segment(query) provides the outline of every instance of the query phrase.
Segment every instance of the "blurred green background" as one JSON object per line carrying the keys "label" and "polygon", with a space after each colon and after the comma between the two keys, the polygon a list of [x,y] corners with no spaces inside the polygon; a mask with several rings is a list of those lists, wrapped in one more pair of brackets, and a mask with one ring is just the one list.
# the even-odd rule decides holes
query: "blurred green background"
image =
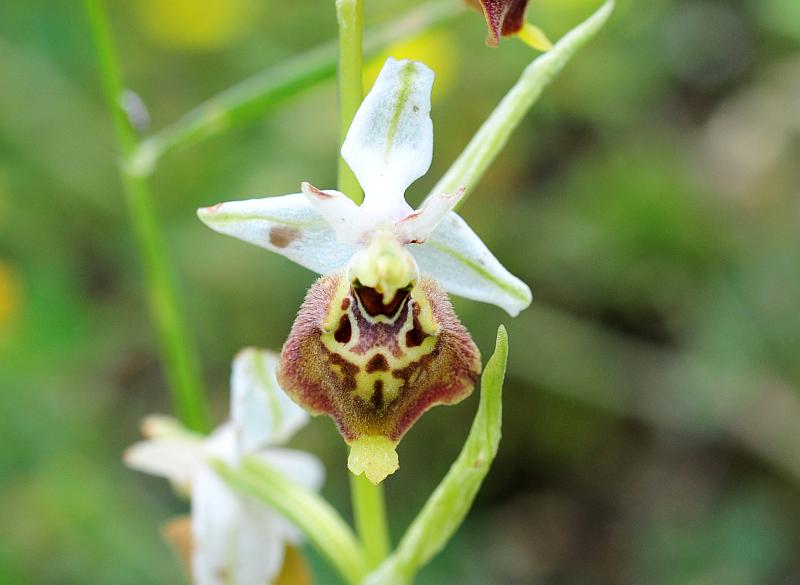
{"label": "blurred green background", "polygon": [[[795,0],[620,0],[611,22],[550,87],[461,212],[507,266],[532,286],[536,302],[514,321],[496,308],[455,298],[456,309],[487,356],[498,322],[508,325],[511,351],[505,397],[505,428],[498,458],[461,533],[419,578],[421,584],[800,584],[800,39],[800,4]],[[158,534],[161,523],[186,509],[162,481],[124,469],[119,454],[135,439],[143,415],[171,410],[115,163],[117,156],[81,3],[5,0],[0,7],[0,584],[157,584],[182,582],[181,569]],[[224,200],[296,192],[302,179],[323,187],[335,184],[336,134],[335,86],[328,81],[249,125],[165,157],[151,181],[191,330],[196,338],[217,421],[227,415],[229,360],[244,345],[279,348],[313,274],[278,256],[212,232],[195,219],[195,208]],[[336,36],[333,1],[117,0],[108,3],[127,81],[148,107],[151,130],[164,127],[191,107],[244,78]],[[433,109],[436,140],[432,171],[410,190],[415,204],[432,186],[534,54],[513,38],[494,50],[485,47],[482,17],[466,12],[451,23],[389,52],[427,61],[438,73]],[[399,448],[403,469],[386,483],[393,531],[397,538],[456,456],[477,404],[475,396],[456,407],[435,409],[421,419]],[[319,418],[302,431],[293,443],[322,456],[330,473],[323,493],[349,515],[345,450],[329,420]],[[529,17],[555,38],[585,17],[598,3],[587,0],[534,0]],[[409,8],[407,0],[367,0],[367,24],[386,23]],[[337,582],[310,550],[321,584]]]}

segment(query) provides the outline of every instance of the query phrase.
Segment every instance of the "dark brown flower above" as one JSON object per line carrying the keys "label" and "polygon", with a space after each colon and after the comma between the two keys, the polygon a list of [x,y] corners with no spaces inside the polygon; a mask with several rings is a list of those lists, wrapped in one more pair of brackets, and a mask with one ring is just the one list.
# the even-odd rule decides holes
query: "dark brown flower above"
{"label": "dark brown flower above", "polygon": [[352,449],[349,465],[354,473],[364,472],[375,484],[397,468],[395,446],[410,427],[423,413],[434,405],[457,403],[470,394],[480,374],[481,364],[479,351],[453,311],[447,296],[432,279],[423,278],[413,286],[399,290],[389,302],[375,289],[351,283],[342,272],[321,277],[310,289],[282,352],[278,376],[281,385],[294,400],[313,414],[327,414],[335,420],[340,432]]}
{"label": "dark brown flower above", "polygon": [[494,47],[498,45],[501,36],[507,36],[519,33],[525,24],[525,16],[528,0],[466,0],[468,5],[484,13],[488,29],[487,44]]}

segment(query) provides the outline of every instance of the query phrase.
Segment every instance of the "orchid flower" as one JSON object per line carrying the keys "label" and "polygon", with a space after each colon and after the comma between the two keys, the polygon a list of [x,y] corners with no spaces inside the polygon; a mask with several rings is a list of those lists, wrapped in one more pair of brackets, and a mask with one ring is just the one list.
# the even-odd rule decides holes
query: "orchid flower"
{"label": "orchid flower", "polygon": [[187,431],[172,417],[152,416],[144,420],[142,431],[146,439],[130,447],[123,456],[127,465],[140,471],[168,478],[178,491],[191,496],[191,572],[195,585],[265,585],[273,582],[282,568],[287,544],[296,544],[301,536],[296,528],[275,511],[252,498],[232,490],[213,469],[213,462],[220,461],[235,467],[245,455],[255,457],[311,489],[320,489],[325,471],[316,457],[303,452],[275,447],[287,441],[308,419],[308,415],[281,391],[276,378],[277,355],[261,350],[245,349],[234,360],[232,378],[231,419],[206,437]]}
{"label": "orchid flower", "polygon": [[525,15],[529,0],[465,0],[468,5],[484,14],[488,30],[486,44],[495,48],[499,43],[501,37],[517,35],[525,42],[537,50],[546,51],[552,48],[552,44],[540,29],[525,20]]}
{"label": "orchid flower", "polygon": [[482,369],[479,351],[457,318],[444,291],[497,305],[513,316],[531,303],[531,292],[525,284],[507,271],[454,209],[465,190],[429,197],[417,211],[404,200],[407,187],[430,169],[433,139],[429,105],[434,73],[420,62],[388,60],[355,116],[340,152],[364,190],[364,202],[359,206],[343,193],[302,183],[301,193],[225,203],[198,210],[200,219],[213,229],[276,252],[324,276],[312,284],[282,351],[278,377],[285,392],[313,414],[327,414],[333,418],[351,450],[348,466],[356,474],[363,472],[376,483],[398,468],[395,448],[401,437],[424,411],[436,404],[456,404],[470,393]]}

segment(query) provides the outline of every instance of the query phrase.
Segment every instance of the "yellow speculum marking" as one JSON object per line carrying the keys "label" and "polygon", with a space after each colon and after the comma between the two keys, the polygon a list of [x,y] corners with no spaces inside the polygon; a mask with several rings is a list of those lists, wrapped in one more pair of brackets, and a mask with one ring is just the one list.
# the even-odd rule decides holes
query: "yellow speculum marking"
{"label": "yellow speculum marking", "polygon": [[[354,394],[366,402],[371,402],[377,386],[383,391],[382,404],[389,404],[397,398],[404,382],[402,378],[395,376],[394,372],[404,369],[417,362],[435,349],[438,330],[430,304],[424,294],[416,287],[412,288],[407,307],[399,309],[398,318],[404,315],[404,322],[397,332],[396,341],[400,351],[398,356],[394,355],[388,347],[376,346],[368,349],[360,354],[352,350],[359,345],[362,337],[354,311],[359,311],[369,325],[391,324],[393,319],[384,315],[370,316],[362,307],[355,296],[350,296],[350,283],[343,278],[332,298],[330,309],[323,327],[322,342],[327,349],[358,368],[355,377]],[[420,307],[418,321],[426,337],[419,346],[409,347],[406,342],[406,334],[414,328],[413,308],[414,304]],[[342,316],[348,316],[351,330],[350,337],[344,344],[335,338],[335,333],[342,321]],[[388,367],[382,370],[367,372],[367,365],[378,355],[382,355]],[[345,378],[342,368],[335,364],[331,364],[331,368],[340,379]],[[414,372],[408,382],[412,383],[418,376],[418,372]],[[346,309],[341,308],[345,299],[350,299]]]}

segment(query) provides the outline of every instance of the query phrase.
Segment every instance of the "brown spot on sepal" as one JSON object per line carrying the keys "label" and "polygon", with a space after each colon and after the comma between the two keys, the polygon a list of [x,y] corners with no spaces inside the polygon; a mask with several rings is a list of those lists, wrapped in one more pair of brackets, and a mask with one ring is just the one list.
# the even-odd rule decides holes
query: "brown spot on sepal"
{"label": "brown spot on sepal", "polygon": [[[314,414],[327,414],[333,418],[346,441],[352,442],[362,436],[381,435],[396,443],[426,410],[438,404],[455,404],[471,394],[481,369],[480,354],[469,334],[457,318],[446,295],[433,280],[424,278],[411,290],[407,303],[398,310],[397,324],[409,317],[408,311],[414,311],[413,341],[421,346],[430,337],[434,340],[416,351],[420,356],[403,367],[392,369],[391,362],[404,359],[405,351],[397,336],[407,341],[406,332],[395,331],[392,324],[370,322],[364,315],[356,315],[359,308],[350,303],[354,336],[358,330],[358,341],[341,350],[332,349],[323,342],[323,335],[332,335],[325,325],[329,319],[341,317],[342,297],[352,293],[340,273],[321,277],[310,289],[282,351],[278,375],[282,387],[296,402]],[[367,362],[353,363],[359,355],[371,355],[377,346],[381,350]],[[357,392],[359,379],[369,384],[370,392],[365,394],[365,387]],[[382,354],[390,367],[385,371],[378,355]],[[418,318],[423,305],[426,309],[427,320]],[[384,377],[363,380],[363,375]],[[394,385],[391,390],[385,385],[388,380]]]}
{"label": "brown spot on sepal", "polygon": [[278,248],[286,248],[300,236],[300,230],[289,226],[282,226],[278,225],[270,228],[269,235],[269,243]]}

